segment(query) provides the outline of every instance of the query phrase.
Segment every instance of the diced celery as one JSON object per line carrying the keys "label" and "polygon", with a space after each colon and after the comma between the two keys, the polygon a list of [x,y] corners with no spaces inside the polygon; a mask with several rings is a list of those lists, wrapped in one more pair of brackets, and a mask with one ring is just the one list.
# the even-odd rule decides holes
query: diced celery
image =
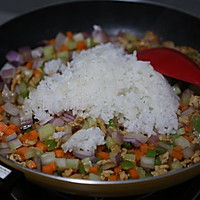
{"label": "diced celery", "polygon": [[177,95],[180,95],[181,94],[181,90],[178,84],[175,84],[173,87],[173,89]]}
{"label": "diced celery", "polygon": [[146,173],[144,169],[141,167],[136,167],[136,171],[137,170],[139,174],[139,178],[145,178],[146,177]]}
{"label": "diced celery", "polygon": [[126,33],[126,36],[127,40],[132,41],[132,42],[136,41],[136,36],[130,33]]}
{"label": "diced celery", "polygon": [[183,166],[181,164],[179,160],[175,160],[177,161],[172,162],[170,165],[171,170],[178,170],[183,168]]}
{"label": "diced celery", "polygon": [[110,119],[109,122],[110,123],[106,126],[109,127],[114,127],[115,129],[115,124],[113,119]]}
{"label": "diced celery", "polygon": [[136,156],[136,155],[132,153],[129,153],[124,155],[124,160],[129,160],[127,161],[135,162]]}
{"label": "diced celery", "polygon": [[149,149],[148,147],[146,155],[147,157],[151,157],[155,158],[156,154],[156,150],[154,149]]}
{"label": "diced celery", "polygon": [[90,158],[88,157],[82,159],[82,163],[85,167],[85,165],[90,165],[88,166],[92,167],[92,163]]}
{"label": "diced celery", "polygon": [[43,48],[43,52],[45,60],[51,60],[53,57],[54,50],[54,46],[52,45],[48,45]]}
{"label": "diced celery", "polygon": [[97,122],[90,117],[89,117],[86,119],[88,122],[89,127],[91,127],[98,124],[97,123]]}
{"label": "diced celery", "polygon": [[75,42],[82,41],[84,40],[84,37],[82,33],[80,32],[81,33],[77,33],[73,35],[73,38]]}
{"label": "diced celery", "polygon": [[66,168],[66,158],[56,158],[55,160],[58,168],[63,169],[61,168]]}
{"label": "diced celery", "polygon": [[185,130],[183,126],[181,129],[180,127],[177,131],[177,134],[180,135],[181,135],[185,134]]}
{"label": "diced celery", "polygon": [[50,163],[55,162],[56,158],[55,156],[55,152],[51,151],[52,152],[47,152],[41,155],[41,159],[42,165],[45,165]]}
{"label": "diced celery", "polygon": [[195,130],[196,131],[199,133],[200,133],[200,116],[195,115],[193,118],[193,127]]}
{"label": "diced celery", "polygon": [[86,172],[83,164],[80,164],[78,168],[79,172],[82,174],[86,174]]}
{"label": "diced celery", "polygon": [[182,147],[182,149],[185,149],[186,147],[190,147],[190,142],[182,136],[179,137],[174,140],[175,145],[178,145]]}
{"label": "diced celery", "polygon": [[122,162],[120,166],[122,169],[128,170],[134,168],[134,166],[133,162],[126,160],[122,161]]}
{"label": "diced celery", "polygon": [[58,52],[57,54],[57,58],[60,58],[64,63],[65,61],[65,63],[69,61],[69,53],[66,51],[61,51],[63,52]]}
{"label": "diced celery", "polygon": [[85,43],[86,41],[86,45],[88,48],[91,47],[95,46],[95,43],[92,37],[88,37],[90,38],[86,38]]}
{"label": "diced celery", "polygon": [[122,145],[123,148],[125,148],[129,150],[133,148],[132,144],[127,142],[124,142]]}
{"label": "diced celery", "polygon": [[38,134],[41,141],[45,141],[46,140],[51,136],[52,136],[55,131],[55,127],[51,124],[48,123],[48,124],[41,126],[38,130]]}
{"label": "diced celery", "polygon": [[161,165],[161,162],[160,157],[156,157],[155,160],[155,165]]}
{"label": "diced celery", "polygon": [[74,40],[70,39],[66,39],[65,42],[65,46],[70,50],[75,50],[77,48],[77,44]]}
{"label": "diced celery", "polygon": [[66,159],[66,168],[77,169],[78,169],[79,163],[79,159]]}
{"label": "diced celery", "polygon": [[20,96],[21,94],[24,98],[24,95],[26,97],[28,93],[27,86],[22,80],[20,84],[19,85]]}
{"label": "diced celery", "polygon": [[89,180],[95,180],[100,181],[101,180],[99,175],[93,174],[94,173],[90,173],[89,176]]}
{"label": "diced celery", "polygon": [[116,144],[115,143],[113,139],[109,136],[106,138],[106,145],[108,149],[110,149],[112,145]]}
{"label": "diced celery", "polygon": [[57,148],[57,144],[55,140],[56,139],[47,139],[45,142],[46,147],[47,145],[47,150],[53,150]]}

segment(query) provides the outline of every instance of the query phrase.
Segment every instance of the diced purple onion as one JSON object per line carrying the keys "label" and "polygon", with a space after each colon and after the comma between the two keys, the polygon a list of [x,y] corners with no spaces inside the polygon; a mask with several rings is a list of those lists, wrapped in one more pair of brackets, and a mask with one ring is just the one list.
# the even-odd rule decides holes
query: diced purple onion
{"label": "diced purple onion", "polygon": [[36,165],[36,169],[39,171],[41,171],[42,167],[42,164],[40,156],[36,156],[33,158],[33,162],[34,161]]}
{"label": "diced purple onion", "polygon": [[23,64],[29,61],[32,57],[31,52],[31,48],[26,46],[19,48],[19,50],[18,51],[21,57],[21,63],[19,64]]}
{"label": "diced purple onion", "polygon": [[148,139],[148,137],[141,134],[131,133],[129,133],[123,136],[123,141],[125,142],[129,142],[136,148],[140,146],[141,146],[141,144],[145,143]]}
{"label": "diced purple onion", "polygon": [[73,151],[72,154],[76,157],[80,159],[82,159],[88,157],[91,159],[92,162],[95,158],[95,156],[93,152],[86,151],[76,150],[78,151]]}
{"label": "diced purple onion", "polygon": [[120,132],[116,131],[115,132],[111,132],[111,136],[115,143],[118,144],[122,144],[123,142],[123,136]]}
{"label": "diced purple onion", "polygon": [[16,149],[22,146],[22,144],[20,140],[18,139],[20,138],[16,138],[14,139],[9,141],[8,144],[8,145],[12,151],[13,150]]}
{"label": "diced purple onion", "polygon": [[92,35],[94,42],[99,43],[105,43],[109,41],[109,38],[106,33],[101,30],[101,27],[95,25],[94,27],[94,31],[93,29]]}
{"label": "diced purple onion", "polygon": [[106,170],[116,167],[116,164],[113,162],[110,162],[106,163],[101,166],[103,170]]}
{"label": "diced purple onion", "polygon": [[6,68],[8,67],[2,68],[1,72],[1,76],[3,80],[10,79],[12,79],[14,77],[16,70],[16,69],[17,68],[13,67],[14,66],[8,63],[7,63],[3,66],[8,66],[8,65],[12,67]]}
{"label": "diced purple onion", "polygon": [[194,108],[191,106],[189,107],[182,112],[180,116],[189,115],[194,111]]}
{"label": "diced purple onion", "polygon": [[45,61],[41,58],[36,58],[36,60],[35,58],[32,66],[32,69],[40,68],[43,64],[44,62]]}
{"label": "diced purple onion", "polygon": [[63,119],[59,118],[54,118],[50,120],[49,123],[50,123],[55,127],[59,126],[63,126],[65,122],[64,121]]}
{"label": "diced purple onion", "polygon": [[110,153],[110,158],[112,161],[113,162],[117,165],[119,165],[120,161],[120,152],[116,152],[118,153]]}
{"label": "diced purple onion", "polygon": [[6,54],[6,58],[8,61],[16,66],[19,66],[17,65],[21,64],[22,59],[19,53],[13,50],[10,51]]}
{"label": "diced purple onion", "polygon": [[183,154],[184,159],[185,158],[189,158],[194,154],[193,150],[189,147],[187,147],[181,151]]}
{"label": "diced purple onion", "polygon": [[4,84],[4,87],[2,93],[2,97],[4,102],[7,102],[14,103],[16,98],[16,94],[14,92],[10,91],[7,85],[8,84]]}
{"label": "diced purple onion", "polygon": [[0,154],[5,156],[6,155],[11,154],[12,153],[10,149],[11,148],[0,148]]}
{"label": "diced purple onion", "polygon": [[13,116],[17,116],[19,113],[19,108],[13,104],[12,104],[8,102],[6,102],[2,107],[7,113]]}
{"label": "diced purple onion", "polygon": [[76,117],[74,116],[69,112],[66,112],[63,114],[64,115],[60,117],[65,121],[68,122],[74,121]]}
{"label": "diced purple onion", "polygon": [[36,48],[31,51],[31,55],[33,59],[39,58],[43,56],[43,47],[38,47]]}
{"label": "diced purple onion", "polygon": [[155,144],[154,145],[159,141],[159,139],[158,135],[151,135],[148,140],[147,142],[151,144]]}
{"label": "diced purple onion", "polygon": [[63,45],[65,40],[66,40],[66,36],[62,33],[60,32],[56,35],[55,40],[55,41],[54,45],[56,50],[59,51],[61,46]]}
{"label": "diced purple onion", "polygon": [[18,134],[14,133],[6,137],[5,138],[6,142],[11,142],[9,141],[13,140],[17,138],[17,135]]}

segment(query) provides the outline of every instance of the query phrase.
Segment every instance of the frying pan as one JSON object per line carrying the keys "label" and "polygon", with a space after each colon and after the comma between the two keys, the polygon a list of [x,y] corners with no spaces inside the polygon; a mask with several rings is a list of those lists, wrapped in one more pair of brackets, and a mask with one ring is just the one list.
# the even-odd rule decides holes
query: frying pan
{"label": "frying pan", "polygon": [[[172,9],[153,4],[148,4],[143,2],[117,1],[72,1],[68,1],[68,3],[64,3],[43,8],[29,13],[14,19],[0,27],[0,67],[5,63],[5,54],[12,49],[17,49],[22,46],[27,46],[36,47],[40,41],[54,37],[57,32],[70,30],[75,32],[84,31],[92,31],[94,25],[99,25],[109,34],[115,34],[120,30],[131,32],[141,37],[147,29],[159,34],[161,40],[170,40],[175,41],[177,45],[187,45],[200,50],[200,20],[194,17]],[[62,192],[74,194],[78,195],[111,197],[119,196],[137,195],[155,191],[170,187],[185,181],[200,174],[200,163],[196,163],[190,167],[181,170],[156,177],[134,180],[111,182],[84,180],[66,178],[49,175],[28,169],[5,158],[6,157],[0,156],[0,160],[5,164],[22,172],[28,180],[37,184]]]}

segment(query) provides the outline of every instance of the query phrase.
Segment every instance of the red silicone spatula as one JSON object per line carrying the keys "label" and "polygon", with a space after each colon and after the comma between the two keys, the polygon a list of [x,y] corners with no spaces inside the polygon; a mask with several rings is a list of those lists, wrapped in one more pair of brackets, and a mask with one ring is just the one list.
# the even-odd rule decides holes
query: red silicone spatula
{"label": "red silicone spatula", "polygon": [[180,80],[191,83],[200,87],[200,69],[197,64],[188,57],[182,53],[176,50],[170,48],[162,47],[157,47],[159,48],[154,48],[146,50],[141,51],[137,53],[137,56],[139,60],[148,61],[150,61],[155,70],[166,76]]}

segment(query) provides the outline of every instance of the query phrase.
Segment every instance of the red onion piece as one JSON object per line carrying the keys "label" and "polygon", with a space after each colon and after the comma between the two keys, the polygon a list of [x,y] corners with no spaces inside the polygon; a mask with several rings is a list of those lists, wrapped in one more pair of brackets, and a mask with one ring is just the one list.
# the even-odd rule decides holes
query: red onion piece
{"label": "red onion piece", "polygon": [[182,112],[180,116],[189,115],[192,113],[193,113],[194,109],[191,105],[190,107],[189,107]]}
{"label": "red onion piece", "polygon": [[32,57],[31,52],[31,48],[26,46],[19,48],[19,50],[18,51],[21,57],[21,59],[20,62],[21,60],[20,64],[23,64],[29,61]]}
{"label": "red onion piece", "polygon": [[64,116],[59,117],[62,118],[64,121],[69,122],[74,121],[76,117],[74,116],[69,112],[66,112],[62,115]]}
{"label": "red onion piece", "polygon": [[31,51],[31,55],[33,59],[34,57],[34,59],[42,57],[43,53],[43,47],[38,47],[34,49]]}
{"label": "red onion piece", "polygon": [[189,147],[187,147],[181,151],[183,154],[184,159],[185,158],[189,158],[194,154],[193,150]]}
{"label": "red onion piece", "polygon": [[5,84],[2,92],[2,97],[4,102],[7,102],[14,103],[16,98],[16,94],[15,93],[10,91],[7,85],[8,84]]}
{"label": "red onion piece", "polygon": [[12,153],[10,149],[11,148],[0,148],[0,154],[5,156],[6,155],[11,154]]}
{"label": "red onion piece", "polygon": [[22,144],[20,140],[18,139],[20,138],[16,138],[12,140],[11,139],[8,143],[8,147],[9,146],[11,150],[14,150],[22,146]]}
{"label": "red onion piece", "polygon": [[21,62],[21,57],[19,53],[13,50],[9,51],[6,55],[6,59],[11,63],[15,63],[17,67]]}
{"label": "red onion piece", "polygon": [[59,51],[61,46],[63,45],[65,40],[66,40],[66,37],[63,33],[59,32],[56,36],[54,46],[55,44],[55,48],[58,52]]}
{"label": "red onion piece", "polygon": [[13,116],[17,116],[19,113],[19,108],[16,106],[8,102],[6,102],[2,107],[7,113]]}
{"label": "red onion piece", "polygon": [[148,137],[141,134],[131,133],[129,133],[123,136],[123,140],[124,142],[128,142],[132,143],[132,145],[136,148],[140,146],[141,144],[145,143],[148,139]]}
{"label": "red onion piece", "polygon": [[17,134],[15,133],[14,133],[6,137],[5,138],[6,142],[8,142],[17,138]]}
{"label": "red onion piece", "polygon": [[111,136],[115,143],[118,144],[122,144],[123,142],[123,136],[120,132],[116,131],[117,132],[111,132]]}
{"label": "red onion piece", "polygon": [[33,158],[33,162],[34,161],[36,165],[36,169],[39,171],[41,171],[42,167],[42,164],[40,156],[36,156]]}
{"label": "red onion piece", "polygon": [[92,36],[95,43],[105,43],[109,41],[109,38],[106,33],[101,30],[101,27],[97,26],[94,26],[94,31],[92,32]]}
{"label": "red onion piece", "polygon": [[117,165],[119,165],[120,161],[120,152],[116,152],[118,153],[110,153],[110,157],[111,161],[115,163]]}
{"label": "red onion piece", "polygon": [[91,159],[92,162],[95,158],[95,157],[94,153],[88,151],[84,151],[78,150],[77,151],[73,151],[72,154],[76,157],[82,159],[88,157]]}
{"label": "red onion piece", "polygon": [[147,142],[150,144],[154,144],[155,145],[159,140],[159,139],[158,135],[151,135],[148,140]]}
{"label": "red onion piece", "polygon": [[55,127],[59,126],[63,126],[64,124],[64,120],[60,118],[54,118],[48,122],[50,123]]}

